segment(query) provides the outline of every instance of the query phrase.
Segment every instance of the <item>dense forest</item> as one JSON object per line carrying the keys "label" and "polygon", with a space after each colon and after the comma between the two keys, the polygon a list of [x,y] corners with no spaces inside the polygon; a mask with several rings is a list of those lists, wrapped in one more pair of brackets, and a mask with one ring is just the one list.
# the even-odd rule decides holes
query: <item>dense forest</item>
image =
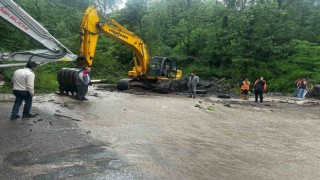
{"label": "dense forest", "polygon": [[[295,79],[302,77],[310,78],[311,83],[320,83],[320,0],[125,0],[14,0],[27,12],[49,30],[49,32],[67,47],[76,54],[79,52],[80,36],[80,25],[82,14],[89,5],[95,5],[100,11],[101,17],[105,17],[105,22],[110,17],[143,39],[147,45],[152,56],[167,56],[177,60],[179,66],[185,77],[193,70],[201,79],[220,78],[226,78],[230,84],[236,85],[247,77],[253,83],[258,76],[263,76],[267,81],[269,91],[290,92],[293,88]],[[104,35],[100,35],[93,65],[95,71],[98,76],[107,78],[111,81],[126,76],[127,71],[132,67],[132,51],[125,45]],[[0,24],[0,51],[13,51],[39,48],[40,45],[12,26],[1,19]],[[52,71],[52,67],[43,67],[48,71]],[[122,4],[126,5],[122,8],[118,8]]]}

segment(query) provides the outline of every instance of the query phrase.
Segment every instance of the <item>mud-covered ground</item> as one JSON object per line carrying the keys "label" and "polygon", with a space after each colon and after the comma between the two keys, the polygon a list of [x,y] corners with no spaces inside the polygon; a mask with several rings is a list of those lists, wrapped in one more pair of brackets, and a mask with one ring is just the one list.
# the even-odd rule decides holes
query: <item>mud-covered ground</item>
{"label": "mud-covered ground", "polygon": [[[24,131],[28,131],[28,137],[33,137],[30,133],[37,133],[41,138],[34,138],[30,140],[28,147],[15,146],[13,142],[7,147],[2,146],[10,140],[0,139],[1,147],[0,162],[7,178],[14,174],[21,174],[27,178],[37,177],[38,179],[52,177],[75,179],[104,179],[112,177],[111,179],[261,179],[318,179],[320,175],[320,101],[310,99],[303,101],[298,101],[290,97],[266,96],[264,104],[254,103],[252,99],[248,101],[240,100],[236,97],[231,99],[223,99],[212,96],[200,97],[194,99],[188,98],[186,94],[176,94],[164,95],[149,93],[140,93],[132,94],[90,89],[88,101],[79,102],[67,96],[60,96],[53,94],[36,97],[33,110],[41,115],[33,120],[26,120],[19,119],[15,124],[8,120],[12,103],[1,103],[1,122],[0,131],[7,131],[21,127],[27,126]],[[59,132],[60,138],[51,151],[39,151],[51,144],[41,142],[51,133]],[[20,152],[28,153],[28,163],[12,157]],[[35,124],[40,129],[31,131],[28,123]],[[9,138],[16,138],[21,142],[18,131]],[[41,128],[40,123],[48,123]],[[47,146],[41,148],[37,146]]]}

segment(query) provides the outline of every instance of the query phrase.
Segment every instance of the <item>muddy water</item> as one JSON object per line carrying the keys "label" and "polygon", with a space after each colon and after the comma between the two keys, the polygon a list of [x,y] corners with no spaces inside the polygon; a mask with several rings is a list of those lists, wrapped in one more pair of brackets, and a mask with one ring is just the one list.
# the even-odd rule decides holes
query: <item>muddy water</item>
{"label": "muddy water", "polygon": [[236,106],[228,107],[210,102],[200,102],[194,99],[160,96],[140,96],[121,93],[99,92],[99,97],[93,98],[82,107],[84,113],[79,113],[85,120],[78,124],[87,131],[91,131],[91,136],[101,141],[110,143],[111,148],[126,159],[141,179],[318,179],[320,175],[320,145],[319,106],[306,109],[307,113],[301,113],[301,107],[292,107],[288,109],[275,107],[267,108],[263,106],[257,106],[248,107]]}
{"label": "muddy water", "polygon": [[[37,171],[35,178],[42,179],[53,177],[63,177],[76,171],[80,179],[205,179],[245,179],[318,179],[320,175],[320,129],[319,120],[320,115],[319,106],[306,107],[302,105],[294,105],[286,106],[280,103],[271,103],[267,106],[258,104],[250,104],[246,105],[234,104],[227,106],[215,99],[191,99],[180,96],[150,95],[134,95],[122,93],[103,91],[96,91],[90,90],[89,101],[79,102],[69,97],[52,95],[46,95],[35,99],[34,107],[41,115],[45,114],[44,121],[36,122],[41,137],[50,125],[40,127],[41,123],[48,123],[46,118],[50,119],[54,124],[52,131],[62,136],[56,144],[62,146],[63,150],[49,152],[26,162],[15,158],[16,154],[10,152],[3,161],[27,164],[29,169],[22,172]],[[54,114],[72,117],[75,121],[70,118],[56,117]],[[57,169],[48,165],[49,158],[50,164],[59,165]],[[92,93],[97,93],[98,97],[94,97]],[[48,143],[47,148],[54,145]],[[36,131],[35,127],[32,132]]]}

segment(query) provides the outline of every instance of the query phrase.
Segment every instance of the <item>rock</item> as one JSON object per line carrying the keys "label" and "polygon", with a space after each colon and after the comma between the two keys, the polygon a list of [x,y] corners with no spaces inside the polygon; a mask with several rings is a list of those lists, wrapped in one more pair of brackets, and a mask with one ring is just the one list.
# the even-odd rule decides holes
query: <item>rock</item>
{"label": "rock", "polygon": [[64,103],[62,103],[61,106],[64,107],[68,107],[68,104]]}
{"label": "rock", "polygon": [[230,98],[230,95],[226,94],[218,94],[218,97],[221,98]]}
{"label": "rock", "polygon": [[55,114],[57,113],[53,114],[56,116],[68,118],[72,118],[72,117],[59,114]]}

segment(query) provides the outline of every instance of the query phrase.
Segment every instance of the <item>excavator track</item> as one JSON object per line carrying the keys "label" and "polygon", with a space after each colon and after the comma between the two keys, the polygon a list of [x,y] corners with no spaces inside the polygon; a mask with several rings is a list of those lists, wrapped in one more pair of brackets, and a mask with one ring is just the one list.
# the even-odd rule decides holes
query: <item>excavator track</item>
{"label": "excavator track", "polygon": [[172,83],[169,79],[168,81],[165,81],[157,82],[152,90],[152,91],[163,94],[168,94],[170,92],[170,88]]}
{"label": "excavator track", "polygon": [[172,81],[153,81],[147,80],[143,81],[141,80],[136,80],[129,78],[123,78],[125,79],[121,79],[117,84],[117,88],[119,91],[123,91],[136,87],[140,87],[147,90],[153,91],[159,93],[166,94],[170,92],[170,89]]}
{"label": "excavator track", "polygon": [[120,80],[119,80],[117,84],[117,89],[121,91],[123,91],[129,89],[130,89],[131,85],[131,82],[134,80],[130,78],[125,78]]}

